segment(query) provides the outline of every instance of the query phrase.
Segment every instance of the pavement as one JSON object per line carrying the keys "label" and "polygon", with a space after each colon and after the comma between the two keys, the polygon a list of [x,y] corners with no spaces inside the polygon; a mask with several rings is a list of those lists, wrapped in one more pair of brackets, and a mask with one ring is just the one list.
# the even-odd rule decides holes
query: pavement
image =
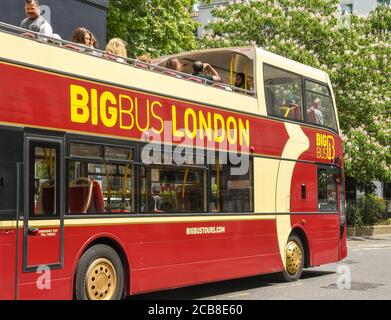
{"label": "pavement", "polygon": [[371,300],[378,300],[382,299],[391,300],[391,235],[375,235],[377,236],[353,237],[348,239],[348,257],[341,262],[304,270],[302,277],[299,281],[291,283],[282,282],[278,275],[272,274],[218,282],[134,296],[128,299],[133,300],[215,300],[295,300],[299,299],[318,300],[354,300],[358,299]]}

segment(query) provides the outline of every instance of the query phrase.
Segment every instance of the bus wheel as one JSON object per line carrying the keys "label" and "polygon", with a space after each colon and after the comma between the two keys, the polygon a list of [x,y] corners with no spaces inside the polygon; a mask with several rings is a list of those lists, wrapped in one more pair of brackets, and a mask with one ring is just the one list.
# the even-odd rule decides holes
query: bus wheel
{"label": "bus wheel", "polygon": [[114,249],[106,245],[98,244],[88,249],[82,256],[79,261],[75,277],[75,296],[77,300],[117,300],[122,299],[124,287],[124,272],[121,260],[120,258]]}
{"label": "bus wheel", "polygon": [[286,269],[282,273],[283,280],[288,282],[297,281],[301,276],[303,270],[305,254],[302,243],[299,237],[295,235],[291,235],[288,240],[286,248]]}

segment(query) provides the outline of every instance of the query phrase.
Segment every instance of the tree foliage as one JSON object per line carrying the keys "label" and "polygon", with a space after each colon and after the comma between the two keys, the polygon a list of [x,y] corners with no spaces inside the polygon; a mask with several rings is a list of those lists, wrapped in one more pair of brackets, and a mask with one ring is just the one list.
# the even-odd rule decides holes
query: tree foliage
{"label": "tree foliage", "polygon": [[196,43],[194,34],[197,26],[197,23],[191,19],[190,15],[196,0],[109,0],[109,9],[107,22],[108,38],[119,37],[127,42],[129,57],[136,57],[142,54],[147,53],[153,56],[158,56],[166,54],[172,54],[181,51],[195,49]]}
{"label": "tree foliage", "polygon": [[214,21],[207,26],[208,32],[201,41],[202,47],[223,47],[253,44],[275,53],[328,72],[334,87],[345,150],[345,166],[347,173],[364,185],[375,179],[391,181],[391,66],[390,62],[391,52],[391,7],[380,6],[367,17],[352,15],[342,15],[338,12],[339,0],[249,0],[239,4],[234,1],[228,7],[219,7],[213,11]]}

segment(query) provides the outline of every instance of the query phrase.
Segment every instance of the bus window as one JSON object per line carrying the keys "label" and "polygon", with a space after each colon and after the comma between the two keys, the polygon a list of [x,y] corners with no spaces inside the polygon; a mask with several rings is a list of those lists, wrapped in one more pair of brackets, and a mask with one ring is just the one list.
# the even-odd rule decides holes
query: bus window
{"label": "bus window", "polygon": [[333,105],[332,99],[329,92],[327,86],[310,81],[306,81],[306,89],[305,93],[306,97],[306,102],[307,122],[314,124],[331,128],[337,131],[336,120]]}
{"label": "bus window", "polygon": [[30,217],[54,217],[59,215],[57,193],[58,195],[57,166],[58,155],[56,148],[38,147],[33,147],[30,155],[34,168],[33,177],[34,181],[29,185],[33,186],[34,197],[33,195],[34,203],[34,209],[29,212]]}
{"label": "bus window", "polygon": [[133,150],[128,148],[75,143],[71,145],[71,159],[69,163],[68,211],[69,214],[74,214],[127,213],[134,213],[134,199],[133,195],[134,189],[134,180]]}
{"label": "bus window", "polygon": [[160,166],[142,167],[142,195],[141,212],[152,213],[181,213],[186,212],[190,213],[205,212],[205,201],[204,170],[190,167]]}
{"label": "bus window", "polygon": [[321,211],[335,211],[338,209],[337,184],[338,171],[331,167],[318,167],[318,209]]}
{"label": "bus window", "polygon": [[266,103],[268,112],[269,115],[273,116],[302,121],[303,120],[302,103],[302,77],[286,71],[266,65],[264,65],[264,79]]}
{"label": "bus window", "polygon": [[[221,161],[216,155],[216,164],[211,166],[210,183],[211,188],[210,207],[211,212],[249,212],[253,211],[252,183],[251,178],[251,171],[252,165],[250,160],[249,169],[245,175],[233,175],[231,171],[234,166],[227,161]],[[224,162],[229,163],[227,164],[222,164]]]}

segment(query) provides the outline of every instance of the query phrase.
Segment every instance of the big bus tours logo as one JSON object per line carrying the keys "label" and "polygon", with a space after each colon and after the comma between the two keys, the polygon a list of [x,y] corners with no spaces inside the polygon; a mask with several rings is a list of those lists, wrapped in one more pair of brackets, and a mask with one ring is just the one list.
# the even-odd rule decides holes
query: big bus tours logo
{"label": "big bus tours logo", "polygon": [[336,151],[335,150],[335,141],[333,136],[329,135],[321,134],[317,133],[316,136],[316,155],[318,159],[327,160],[331,160],[335,158]]}

